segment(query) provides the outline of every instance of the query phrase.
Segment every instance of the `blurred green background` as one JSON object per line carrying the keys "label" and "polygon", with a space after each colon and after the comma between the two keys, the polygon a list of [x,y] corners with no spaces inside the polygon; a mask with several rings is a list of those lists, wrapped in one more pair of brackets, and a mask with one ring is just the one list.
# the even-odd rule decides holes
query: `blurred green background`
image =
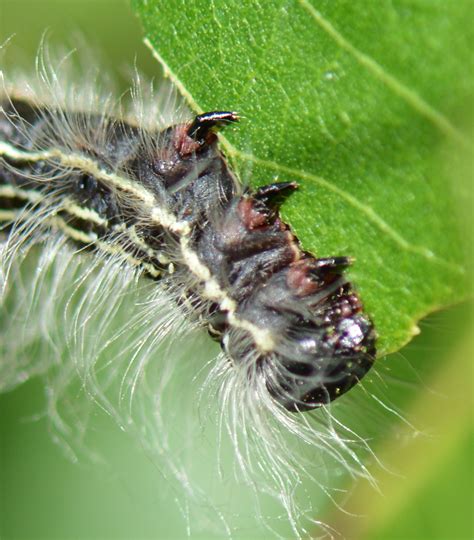
{"label": "blurred green background", "polygon": [[[387,378],[386,396],[412,424],[396,423],[392,415],[376,418],[374,447],[388,472],[376,464],[370,466],[380,485],[380,493],[362,483],[354,484],[344,477],[332,480],[347,491],[338,500],[350,514],[344,514],[331,503],[322,503],[316,518],[328,523],[348,539],[381,540],[466,540],[473,537],[474,448],[473,443],[473,371],[472,308],[467,304],[436,314],[421,323],[422,333],[404,350],[380,362]],[[42,380],[32,380],[14,391],[0,397],[0,537],[6,539],[178,538],[185,538],[187,526],[175,502],[174,489],[157,466],[131,436],[121,431],[110,418],[97,410],[90,422],[90,445],[107,458],[98,464],[85,458],[73,463],[55,443],[46,419],[40,415],[44,402]],[[49,44],[74,45],[74,33],[80,31],[101,53],[101,60],[125,84],[126,77],[121,75],[135,62],[150,77],[160,77],[160,68],[141,42],[140,26],[126,1],[116,0],[29,0],[0,0],[0,42],[14,34],[9,58],[30,69],[42,34],[48,29]],[[253,509],[242,488],[228,482],[221,488],[224,513],[227,503],[239,509],[235,522],[241,525],[237,538],[270,538],[268,531],[256,529],[250,518]],[[210,531],[192,536],[202,538],[220,538],[223,534]],[[270,504],[267,512],[277,512]]]}

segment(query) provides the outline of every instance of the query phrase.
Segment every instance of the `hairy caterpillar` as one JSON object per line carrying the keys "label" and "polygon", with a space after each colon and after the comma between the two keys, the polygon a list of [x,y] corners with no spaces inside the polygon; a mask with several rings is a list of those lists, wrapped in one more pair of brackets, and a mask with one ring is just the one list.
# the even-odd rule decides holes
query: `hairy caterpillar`
{"label": "hairy caterpillar", "polygon": [[[242,450],[237,429],[254,431],[266,459],[265,467],[281,469],[281,478],[274,479],[278,496],[292,491],[295,468],[271,423],[275,421],[304,440],[332,452],[338,461],[345,462],[346,443],[299,421],[290,413],[322,406],[351,388],[373,364],[375,335],[370,320],[362,314],[360,301],[343,274],[348,258],[316,259],[302,252],[290,230],[278,219],[275,196],[295,187],[293,183],[275,184],[253,191],[241,187],[231,172],[218,148],[213,128],[238,118],[234,113],[209,113],[192,121],[146,129],[137,126],[140,120],[119,119],[119,112],[104,98],[100,103],[58,98],[7,88],[2,95],[0,193],[0,216],[5,243],[1,253],[3,287],[6,292],[16,285],[15,259],[36,243],[50,243],[50,254],[65,248],[70,240],[81,250],[91,250],[103,259],[104,267],[117,265],[109,280],[119,279],[119,272],[130,272],[129,281],[145,274],[160,281],[153,283],[192,316],[196,325],[205,325],[225,348],[210,377],[236,417],[227,420],[240,461],[244,464],[251,459]],[[115,298],[109,298],[97,284],[92,289],[95,302],[109,303],[113,314]],[[46,90],[54,90],[61,77],[46,78]],[[289,513],[296,513],[288,494],[282,500]],[[134,356],[138,340],[121,354]],[[57,274],[68,275],[65,267]],[[52,237],[59,243],[51,246]],[[142,367],[139,361],[137,379]]]}
{"label": "hairy caterpillar", "polygon": [[56,227],[79,244],[117,253],[155,279],[165,272],[182,288],[182,294],[216,336],[236,368],[244,367],[253,386],[261,377],[271,394],[289,410],[304,410],[317,407],[343,394],[362,378],[373,363],[375,335],[371,323],[361,312],[361,303],[340,270],[350,263],[347,257],[316,259],[302,252],[296,239],[268,204],[274,196],[296,186],[291,183],[270,184],[253,192],[240,190],[217,149],[213,128],[238,119],[233,112],[214,112],[197,116],[193,122],[172,127],[158,133],[146,133],[126,124],[103,116],[87,118],[77,112],[73,122],[88,124],[104,138],[99,147],[92,132],[91,140],[71,141],[73,148],[64,150],[55,138],[57,120],[65,115],[63,111],[47,110],[15,99],[3,104],[0,122],[2,165],[0,172],[0,203],[7,226],[14,228],[25,219],[22,212],[27,202],[44,206],[44,225]]}

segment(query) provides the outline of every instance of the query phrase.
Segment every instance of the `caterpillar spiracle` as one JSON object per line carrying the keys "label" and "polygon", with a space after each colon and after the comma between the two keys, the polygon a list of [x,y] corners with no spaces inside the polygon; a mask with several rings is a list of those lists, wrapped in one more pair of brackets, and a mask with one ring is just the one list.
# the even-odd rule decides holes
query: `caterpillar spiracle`
{"label": "caterpillar spiracle", "polygon": [[[97,97],[97,88],[84,93],[60,72],[41,67],[37,81],[18,86],[4,74],[0,96],[0,283],[3,300],[22,288],[21,263],[26,253],[40,247],[43,251],[36,268],[57,264],[54,258],[60,253],[90,261],[91,270],[82,275],[68,275],[68,262],[53,270],[53,282],[63,280],[70,288],[71,304],[90,313],[102,306],[100,321],[95,320],[94,332],[101,337],[126,287],[140,287],[144,275],[157,295],[161,294],[177,313],[172,323],[156,310],[157,300],[138,306],[125,325],[106,340],[97,337],[95,350],[81,350],[88,356],[83,376],[97,399],[96,361],[106,348],[120,339],[125,342],[132,324],[142,330],[119,351],[132,375],[134,389],[149,362],[160,362],[152,354],[157,341],[172,333],[179,340],[189,328],[204,327],[222,348],[205,382],[217,392],[216,408],[226,410],[223,423],[232,440],[241,470],[252,480],[248,441],[252,439],[274,492],[296,524],[297,518],[291,493],[303,466],[281,439],[282,431],[291,432],[296,439],[332,454],[352,470],[358,467],[344,438],[334,438],[331,422],[319,431],[297,413],[315,409],[326,411],[326,406],[358,383],[374,364],[376,333],[344,271],[352,259],[344,256],[318,258],[304,251],[289,226],[281,221],[277,207],[298,185],[294,182],[277,182],[255,189],[242,185],[230,168],[218,145],[217,131],[240,120],[237,112],[215,111],[163,125],[155,108],[147,109],[136,86],[133,112],[109,94]],[[73,299],[76,292],[95,271],[99,272],[88,289],[89,301]],[[41,335],[52,340],[46,306]],[[22,293],[23,302],[33,301],[42,280],[36,280],[33,292]],[[121,282],[123,290],[109,294],[104,281]],[[91,314],[76,316],[75,330],[83,330]],[[50,284],[49,304],[54,311],[56,288]],[[145,344],[143,336],[160,322],[160,327]]]}

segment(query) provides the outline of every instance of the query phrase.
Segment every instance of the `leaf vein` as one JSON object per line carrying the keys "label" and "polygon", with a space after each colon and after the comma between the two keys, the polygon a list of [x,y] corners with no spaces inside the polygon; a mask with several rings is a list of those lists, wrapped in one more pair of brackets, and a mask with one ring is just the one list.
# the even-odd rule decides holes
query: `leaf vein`
{"label": "leaf vein", "polygon": [[391,90],[406,102],[416,111],[425,117],[435,125],[440,131],[461,143],[465,146],[469,146],[469,141],[445,116],[434,108],[419,95],[405,85],[395,77],[389,73],[377,62],[373,58],[359,50],[351,43],[327,20],[312,6],[308,0],[298,0],[302,8],[306,10],[320,27],[343,49],[354,57],[359,64],[366,68]]}
{"label": "leaf vein", "polygon": [[293,177],[298,177],[307,181],[316,183],[337,195],[362,213],[397,245],[404,250],[419,255],[433,263],[443,266],[460,274],[464,273],[463,267],[445,260],[436,255],[428,248],[408,242],[403,236],[394,229],[371,207],[363,203],[348,192],[342,189],[320,176],[300,170],[285,166],[276,162],[259,158],[253,155],[242,152],[233,147],[226,139],[221,142],[223,142],[228,154],[241,159],[251,161],[259,165],[278,171],[282,172]]}

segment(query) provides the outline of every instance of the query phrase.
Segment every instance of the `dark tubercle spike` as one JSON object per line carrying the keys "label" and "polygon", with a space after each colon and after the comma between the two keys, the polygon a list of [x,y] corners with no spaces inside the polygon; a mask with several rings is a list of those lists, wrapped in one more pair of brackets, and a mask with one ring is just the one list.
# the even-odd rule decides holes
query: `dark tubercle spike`
{"label": "dark tubercle spike", "polygon": [[355,260],[351,257],[335,257],[314,259],[311,264],[312,270],[325,270],[332,271],[341,270],[351,265]]}
{"label": "dark tubercle spike", "polygon": [[187,130],[187,135],[195,141],[201,144],[205,143],[208,136],[211,131],[216,128],[223,127],[228,124],[239,121],[239,117],[236,112],[226,111],[214,111],[195,116],[196,117]]}
{"label": "dark tubercle spike", "polygon": [[253,195],[254,198],[261,201],[267,202],[279,195],[285,192],[289,192],[298,189],[299,185],[295,182],[277,182],[271,184],[265,185],[258,188]]}

